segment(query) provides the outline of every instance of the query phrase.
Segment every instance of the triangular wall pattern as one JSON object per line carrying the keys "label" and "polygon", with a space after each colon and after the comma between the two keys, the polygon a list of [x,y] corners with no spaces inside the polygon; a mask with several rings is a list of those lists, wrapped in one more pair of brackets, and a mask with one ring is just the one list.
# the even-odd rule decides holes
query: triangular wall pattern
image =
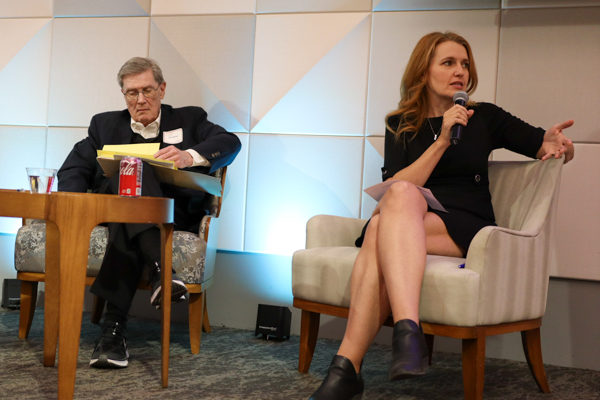
{"label": "triangular wall pattern", "polygon": [[152,19],[155,25],[195,73],[208,87],[235,118],[243,131],[248,130],[250,108],[252,56],[254,29],[254,16],[203,16],[201,17],[156,17]]}
{"label": "triangular wall pattern", "polygon": [[310,70],[267,114],[253,129],[252,132],[271,133],[306,133],[356,135],[363,135],[365,113],[370,23],[370,18],[364,17],[362,21]]}
{"label": "triangular wall pattern", "polygon": [[253,78],[252,113],[251,129],[255,126],[281,98],[327,54],[334,46],[360,23],[369,13],[341,13],[334,14],[261,15],[257,17],[255,60]]}
{"label": "triangular wall pattern", "polygon": [[202,107],[207,111],[209,120],[222,126],[229,131],[242,132],[247,131],[224,105],[221,101],[199,76],[156,25],[152,23],[151,33],[150,56],[160,63],[167,85],[165,98],[163,102],[177,107],[195,105]]}
{"label": "triangular wall pattern", "polygon": [[50,61],[52,28],[53,21],[49,19],[35,21],[46,23],[37,32],[4,67],[0,72],[0,120],[0,124],[9,125],[46,125],[47,117]]}
{"label": "triangular wall pattern", "polygon": [[0,19],[0,37],[4,38],[2,45],[2,50],[0,53],[0,69],[1,71],[23,47],[48,23],[49,19]]}

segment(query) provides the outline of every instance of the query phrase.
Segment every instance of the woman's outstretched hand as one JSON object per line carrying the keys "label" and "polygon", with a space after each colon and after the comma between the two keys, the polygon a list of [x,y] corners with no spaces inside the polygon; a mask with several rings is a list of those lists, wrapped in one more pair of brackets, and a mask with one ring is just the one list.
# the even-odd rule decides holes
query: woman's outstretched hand
{"label": "woman's outstretched hand", "polygon": [[574,124],[574,120],[569,120],[555,125],[548,129],[545,133],[542,144],[536,156],[543,161],[552,157],[559,158],[564,154],[565,156],[565,163],[569,162],[574,156],[574,147],[572,141],[564,135],[563,130],[569,128]]}

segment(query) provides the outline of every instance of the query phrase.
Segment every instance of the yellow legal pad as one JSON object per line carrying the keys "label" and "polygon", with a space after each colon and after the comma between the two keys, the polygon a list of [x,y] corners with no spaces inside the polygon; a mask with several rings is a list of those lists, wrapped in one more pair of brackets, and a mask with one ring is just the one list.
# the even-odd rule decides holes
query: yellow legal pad
{"label": "yellow legal pad", "polygon": [[160,143],[142,143],[140,144],[106,145],[102,149],[97,151],[98,158],[109,159],[120,159],[127,156],[136,157],[143,159],[151,164],[172,169],[177,169],[173,160],[163,160],[154,158],[153,155],[160,149]]}

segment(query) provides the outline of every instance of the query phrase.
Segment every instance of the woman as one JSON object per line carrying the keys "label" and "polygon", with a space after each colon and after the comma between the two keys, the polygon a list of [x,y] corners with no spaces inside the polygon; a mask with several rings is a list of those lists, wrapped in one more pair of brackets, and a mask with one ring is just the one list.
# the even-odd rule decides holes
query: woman
{"label": "woman", "polygon": [[[470,45],[463,37],[451,32],[435,32],[422,37],[413,51],[402,80],[399,108],[386,117],[385,159],[382,179],[398,180],[382,197],[357,243],[361,248],[354,265],[351,280],[351,302],[347,328],[341,345],[322,384],[310,399],[316,400],[361,399],[364,386],[360,372],[363,357],[379,329],[391,312],[393,316],[392,363],[389,374],[391,380],[405,379],[425,374],[428,364],[428,352],[419,323],[419,301],[427,254],[464,257],[474,236],[483,226],[496,225],[489,190],[487,165],[490,152],[494,149],[504,147],[522,154],[544,160],[565,155],[565,163],[574,157],[574,146],[562,131],[573,124],[572,119],[545,130],[529,125],[492,104],[469,102],[466,107],[454,104],[453,95],[459,91],[474,92],[477,85],[477,74]],[[445,213],[429,209],[417,186],[428,187],[449,212]],[[451,130],[456,123],[464,126],[460,143],[451,146]]]}

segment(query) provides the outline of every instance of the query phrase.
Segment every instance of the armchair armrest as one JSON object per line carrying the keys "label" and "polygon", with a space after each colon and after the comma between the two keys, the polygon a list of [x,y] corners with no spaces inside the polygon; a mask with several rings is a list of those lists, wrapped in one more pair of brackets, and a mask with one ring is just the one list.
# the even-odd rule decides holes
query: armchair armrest
{"label": "armchair armrest", "polygon": [[335,247],[342,246],[353,247],[356,239],[360,236],[362,230],[368,220],[327,215],[316,215],[307,221],[306,234],[306,249],[318,247]]}
{"label": "armchair armrest", "polygon": [[549,228],[537,232],[525,231],[517,231],[495,226],[488,226],[479,231],[472,241],[464,267],[480,274],[479,306],[477,321],[478,325],[484,325],[533,319],[543,316],[545,312],[549,275],[549,264],[553,260]]}

